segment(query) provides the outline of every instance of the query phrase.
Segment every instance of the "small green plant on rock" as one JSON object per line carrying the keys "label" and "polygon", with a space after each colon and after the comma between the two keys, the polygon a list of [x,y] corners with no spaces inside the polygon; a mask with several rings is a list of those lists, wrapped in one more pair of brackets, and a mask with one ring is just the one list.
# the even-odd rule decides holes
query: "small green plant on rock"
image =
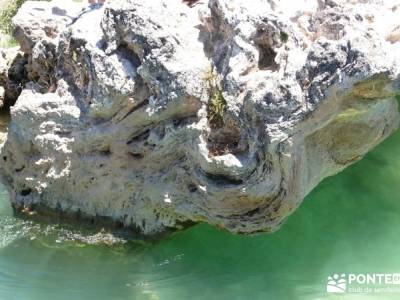
{"label": "small green plant on rock", "polygon": [[210,126],[213,128],[220,128],[224,126],[224,113],[226,109],[227,103],[224,97],[216,76],[212,70],[207,73],[207,74],[205,79],[207,83],[209,91],[209,100],[207,110],[207,114]]}
{"label": "small green plant on rock", "polygon": [[[11,36],[9,35],[4,35],[0,37],[0,48],[10,48],[18,46],[18,42]],[[1,32],[0,34],[1,36]]]}
{"label": "small green plant on rock", "polygon": [[11,35],[12,31],[12,19],[16,14],[23,3],[27,1],[28,0],[12,0],[6,2],[5,7],[1,9],[0,14],[0,29],[3,33]]}

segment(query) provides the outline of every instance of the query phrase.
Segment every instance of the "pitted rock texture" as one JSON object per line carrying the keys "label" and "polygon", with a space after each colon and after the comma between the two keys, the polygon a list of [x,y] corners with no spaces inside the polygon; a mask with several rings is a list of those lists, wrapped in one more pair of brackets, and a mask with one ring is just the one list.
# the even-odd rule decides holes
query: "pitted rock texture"
{"label": "pitted rock texture", "polygon": [[[177,0],[122,0],[108,2],[104,7],[77,12],[76,3],[57,10],[54,2],[40,2],[41,14],[31,12],[39,2],[26,3],[14,20],[14,26],[37,79],[28,84],[11,111],[12,118],[7,139],[1,153],[1,171],[3,180],[10,190],[15,207],[43,207],[63,213],[107,218],[138,229],[145,234],[153,234],[194,222],[207,222],[235,233],[270,232],[276,230],[323,178],[337,173],[358,160],[398,127],[399,115],[395,95],[399,91],[400,55],[399,29],[400,8],[395,1],[326,1],[218,0],[202,1],[190,7]],[[56,30],[45,30],[44,20],[54,20]],[[55,11],[64,14],[64,24],[54,17]],[[70,21],[65,16],[75,15]]]}

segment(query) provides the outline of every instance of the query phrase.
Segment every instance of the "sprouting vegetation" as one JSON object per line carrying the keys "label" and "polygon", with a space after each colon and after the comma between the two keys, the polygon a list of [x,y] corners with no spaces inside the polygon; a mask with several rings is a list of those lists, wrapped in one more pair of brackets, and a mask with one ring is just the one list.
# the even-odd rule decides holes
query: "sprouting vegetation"
{"label": "sprouting vegetation", "polygon": [[223,127],[224,123],[224,113],[226,109],[227,103],[223,95],[222,90],[216,76],[213,71],[209,71],[207,74],[205,79],[207,83],[209,90],[209,100],[207,110],[208,118],[210,126],[214,128],[219,128]]}
{"label": "sprouting vegetation", "polygon": [[18,10],[26,0],[0,0],[0,47],[5,48],[14,47],[18,45],[17,41],[12,37],[12,19],[16,14]]}
{"label": "sprouting vegetation", "polygon": [[9,48],[18,46],[18,43],[12,36],[8,35],[3,35],[0,39],[0,48]]}
{"label": "sprouting vegetation", "polygon": [[12,0],[6,2],[4,8],[1,9],[0,14],[0,30],[4,33],[10,35],[11,35],[12,31],[12,19],[16,14],[18,10],[26,0]]}
{"label": "sprouting vegetation", "polygon": [[225,99],[224,98],[221,90],[217,87],[215,87],[212,91],[211,97],[211,101],[208,108],[209,108],[208,113],[210,124],[211,124],[216,127],[222,127],[224,122],[223,121],[223,117],[225,109],[227,104]]}

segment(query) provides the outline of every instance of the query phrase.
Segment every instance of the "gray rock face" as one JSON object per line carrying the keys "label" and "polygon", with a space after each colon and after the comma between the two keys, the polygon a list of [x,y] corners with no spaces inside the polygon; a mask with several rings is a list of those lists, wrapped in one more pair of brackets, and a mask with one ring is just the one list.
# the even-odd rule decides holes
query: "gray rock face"
{"label": "gray rock face", "polygon": [[[45,208],[63,213],[107,218],[137,228],[144,234],[163,232],[168,228],[181,228],[187,222],[207,222],[235,233],[251,233],[276,230],[299,205],[305,196],[324,178],[337,173],[358,160],[398,127],[399,115],[395,94],[399,91],[400,45],[398,34],[400,7],[393,1],[325,1],[209,0],[190,8],[177,0],[126,0],[110,2],[100,9],[87,10],[70,20],[63,16],[61,24],[53,14],[62,11],[64,16],[76,14],[77,8],[71,4],[62,8],[53,3],[33,2],[24,5],[13,22],[24,50],[29,55],[31,70],[40,79],[28,84],[11,111],[12,117],[8,137],[1,154],[1,171],[3,180],[10,189],[15,207]],[[46,33],[44,20],[53,20],[57,25],[51,36]],[[32,12],[39,4],[43,9],[40,16]]]}
{"label": "gray rock face", "polygon": [[60,37],[61,33],[68,30],[68,26],[72,24],[80,15],[84,13],[82,4],[75,3],[71,5],[70,1],[56,0],[49,3],[42,1],[27,1],[21,8],[18,13],[13,19],[13,34],[21,46],[21,50],[27,54],[29,58],[26,67],[27,77],[32,81],[38,84],[41,93],[54,92],[56,87],[55,71],[56,65],[56,50]]}

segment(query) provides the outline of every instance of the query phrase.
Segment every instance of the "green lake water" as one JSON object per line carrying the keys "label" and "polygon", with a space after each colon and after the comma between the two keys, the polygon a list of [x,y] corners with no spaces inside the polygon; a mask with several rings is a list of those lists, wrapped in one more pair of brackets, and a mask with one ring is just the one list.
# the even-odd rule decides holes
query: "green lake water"
{"label": "green lake water", "polygon": [[326,289],[327,277],[335,273],[400,273],[400,132],[396,133],[358,163],[336,176],[325,180],[307,197],[302,205],[279,231],[272,235],[236,236],[203,224],[172,236],[161,242],[152,244],[130,244],[111,246],[96,246],[79,243],[64,242],[54,233],[35,224],[13,218],[3,187],[0,198],[0,299],[36,299],[40,300],[55,299],[160,299],[175,300],[220,299],[225,300],[240,299],[400,299],[400,293],[365,293],[327,294]]}

